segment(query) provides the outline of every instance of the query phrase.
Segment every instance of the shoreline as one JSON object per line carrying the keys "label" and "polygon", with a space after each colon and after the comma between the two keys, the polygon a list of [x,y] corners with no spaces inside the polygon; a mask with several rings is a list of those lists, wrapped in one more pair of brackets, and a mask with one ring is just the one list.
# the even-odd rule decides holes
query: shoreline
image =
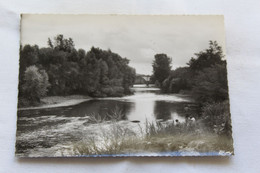
{"label": "shoreline", "polygon": [[[106,99],[106,97],[104,98],[93,98],[89,96],[83,95],[70,95],[66,96],[48,96],[40,99],[41,103],[40,104],[36,106],[23,107],[19,107],[18,106],[17,111],[25,110],[44,109],[62,107],[71,106],[79,104],[83,102],[88,101],[94,99]],[[192,98],[190,94],[178,93],[176,94],[166,94],[169,95],[174,95],[182,98],[186,98],[189,99],[189,102],[195,102]],[[140,91],[144,90],[143,89],[153,90],[157,90],[160,88],[156,88],[150,87],[152,88],[142,87],[137,87],[136,89]],[[110,97],[108,98],[112,99],[115,97]],[[162,95],[165,95],[165,93],[162,93]],[[134,86],[132,89],[135,88]],[[126,96],[128,96],[127,94]],[[118,98],[117,96],[116,98]]]}
{"label": "shoreline", "polygon": [[48,96],[41,99],[41,104],[38,106],[23,107],[17,108],[18,111],[23,110],[43,109],[50,108],[62,107],[75,105],[92,99],[92,97],[81,95],[71,95],[67,96]]}

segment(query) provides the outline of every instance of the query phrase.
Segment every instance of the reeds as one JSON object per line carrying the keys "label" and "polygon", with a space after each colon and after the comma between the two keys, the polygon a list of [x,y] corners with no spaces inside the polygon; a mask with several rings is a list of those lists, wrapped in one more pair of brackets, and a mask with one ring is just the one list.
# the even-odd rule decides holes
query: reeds
{"label": "reeds", "polygon": [[[137,124],[135,130],[124,123],[123,124],[119,121],[122,114],[118,108],[113,113],[101,118],[100,115],[95,115],[95,118],[89,118],[94,122],[98,123],[99,127],[100,136],[90,136],[85,139],[78,142],[74,145],[74,151],[76,155],[87,155],[118,154],[128,154],[142,152],[163,152],[186,151],[208,152],[225,151],[233,153],[232,140],[226,136],[223,136],[205,131],[199,121],[195,124],[191,125],[183,124],[178,124],[163,122],[149,122],[147,121],[143,124]],[[107,122],[108,118],[110,122]]]}

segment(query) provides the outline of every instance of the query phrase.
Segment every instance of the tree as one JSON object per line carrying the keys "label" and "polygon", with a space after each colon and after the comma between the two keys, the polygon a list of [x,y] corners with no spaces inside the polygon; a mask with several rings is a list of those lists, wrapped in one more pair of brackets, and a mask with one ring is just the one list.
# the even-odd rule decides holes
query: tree
{"label": "tree", "polygon": [[87,53],[86,58],[86,63],[85,68],[83,68],[82,84],[84,93],[86,93],[92,96],[99,96],[100,92],[99,93],[100,87],[100,78],[101,70],[100,65],[101,65],[92,48],[92,50]]}
{"label": "tree", "polygon": [[[39,60],[39,56],[38,55],[39,49],[37,45],[31,46],[32,45],[28,45],[22,46],[21,44],[20,49],[20,60],[19,77],[19,91],[21,91],[24,83],[24,73],[27,67],[31,66],[32,65],[37,64]],[[21,93],[22,95],[22,92],[19,92],[19,97]]]}
{"label": "tree", "polygon": [[79,61],[80,61],[85,58],[86,53],[84,49],[79,49],[78,51]]}
{"label": "tree", "polygon": [[43,48],[39,49],[39,55],[38,53],[39,59],[39,64],[40,64],[45,67],[47,67],[52,63],[54,59],[53,58],[54,50],[51,48]]}
{"label": "tree", "polygon": [[177,93],[181,91],[181,90],[185,91],[191,90],[196,99],[200,102],[220,102],[225,100],[228,98],[227,81],[226,62],[227,61],[223,60],[224,56],[221,48],[216,41],[209,41],[209,48],[205,50],[195,54],[198,58],[193,58],[188,62],[189,67],[181,67],[176,69],[172,71],[166,79],[164,79],[160,86],[162,91],[168,93]]}
{"label": "tree", "polygon": [[32,65],[25,70],[24,79],[24,84],[22,88],[23,96],[25,97],[32,102],[39,102],[41,97],[46,95],[49,86],[48,77],[48,76],[45,70],[40,70],[34,65]]}
{"label": "tree", "polygon": [[127,66],[125,70],[125,72],[123,78],[123,83],[124,93],[127,94],[131,93],[130,88],[128,88],[134,84],[136,72],[134,68]]}
{"label": "tree", "polygon": [[101,72],[100,75],[100,82],[102,86],[102,87],[108,85],[109,81],[108,76],[108,66],[106,62],[102,60],[100,63]]}
{"label": "tree", "polygon": [[201,70],[204,68],[207,68],[212,66],[213,65],[218,64],[222,64],[225,62],[222,60],[224,57],[221,46],[220,47],[216,41],[210,41],[209,44],[209,48],[205,50],[195,54],[195,56],[198,58],[194,58],[192,57],[188,64],[191,69],[196,71]]}
{"label": "tree", "polygon": [[62,51],[67,52],[71,52],[75,49],[74,40],[73,42],[72,38],[67,38],[69,39],[63,38],[65,37],[61,34],[58,34],[55,38],[54,36],[54,41],[53,41],[49,38],[48,37],[48,42],[47,42],[49,47],[53,49]]}
{"label": "tree", "polygon": [[[135,70],[128,65],[130,61],[126,58],[123,58],[110,50],[104,50],[93,47],[86,53],[86,51],[82,49],[75,50],[72,38],[64,38],[62,34],[55,36],[54,41],[47,39],[48,47],[39,49],[38,46],[34,46],[26,45],[25,47],[21,47],[20,51],[21,55],[20,59],[19,94],[19,99],[25,100],[26,104],[20,104],[22,106],[31,104],[26,102],[30,99],[35,101],[39,101],[41,96],[45,94],[44,89],[47,92],[46,88],[42,81],[46,81],[45,78],[50,82],[47,95],[86,94],[95,97],[120,96],[130,93],[130,88],[132,85],[135,78]],[[39,85],[43,85],[43,90],[39,90]]]}
{"label": "tree", "polygon": [[193,87],[192,92],[196,99],[200,102],[220,102],[224,101],[228,99],[228,92],[227,77],[226,64],[222,64],[222,65],[217,64],[211,67],[207,68],[206,68],[199,72],[197,76],[195,78],[195,84]]}
{"label": "tree", "polygon": [[192,88],[193,84],[193,80],[194,76],[193,76],[192,72],[189,67],[180,67],[172,71],[171,72],[168,78],[165,79],[162,84],[161,88],[163,92],[168,93],[178,93],[182,90],[189,90]]}
{"label": "tree", "polygon": [[39,49],[37,45],[32,46],[30,45],[25,45],[23,48],[21,45],[20,50],[20,74],[24,74],[23,73],[27,67],[35,64],[38,63],[39,57],[38,58]]}
{"label": "tree", "polygon": [[47,43],[50,48],[53,49],[54,47],[51,39],[49,37]]}
{"label": "tree", "polygon": [[156,54],[155,56],[155,60],[154,60],[152,65],[153,67],[153,75],[155,79],[155,80],[159,81],[160,84],[162,84],[162,83],[169,75],[171,71],[171,65],[172,59],[165,54]]}

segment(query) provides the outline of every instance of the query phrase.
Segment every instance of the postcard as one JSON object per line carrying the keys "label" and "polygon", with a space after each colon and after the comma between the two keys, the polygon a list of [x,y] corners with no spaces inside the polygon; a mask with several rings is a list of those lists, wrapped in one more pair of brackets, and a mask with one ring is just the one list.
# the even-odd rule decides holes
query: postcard
{"label": "postcard", "polygon": [[225,42],[224,17],[220,15],[109,15],[35,14],[21,14],[19,84],[16,143],[16,157],[91,157],[154,156],[229,156],[234,155],[227,75],[227,60]]}

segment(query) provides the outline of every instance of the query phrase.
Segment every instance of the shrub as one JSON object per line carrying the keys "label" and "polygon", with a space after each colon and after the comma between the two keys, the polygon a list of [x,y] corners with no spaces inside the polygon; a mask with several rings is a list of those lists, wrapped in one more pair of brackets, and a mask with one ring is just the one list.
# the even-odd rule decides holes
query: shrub
{"label": "shrub", "polygon": [[100,95],[105,97],[108,96],[116,97],[120,97],[124,95],[124,88],[120,86],[115,86],[111,87],[113,86],[109,86],[107,87],[103,87],[101,90]]}
{"label": "shrub", "polygon": [[[24,83],[22,87],[22,89],[19,94],[19,96],[23,98],[21,101],[24,102],[19,105],[26,104],[26,105],[29,103],[27,103],[29,100],[30,104],[40,103],[40,98],[46,95],[49,85],[50,85],[48,81],[48,76],[45,70],[40,70],[34,65],[27,68],[24,75]],[[24,100],[28,99],[27,100],[27,101]]]}
{"label": "shrub", "polygon": [[205,124],[209,129],[209,130],[213,131],[218,134],[224,134],[230,136],[231,136],[232,130],[231,123],[229,106],[229,102],[227,101],[219,103],[206,104],[202,109],[202,117],[203,121]]}
{"label": "shrub", "polygon": [[192,93],[195,97],[197,101],[202,102],[223,102],[223,101],[228,99],[228,94],[227,75],[226,66],[227,65],[224,64],[220,65],[216,65],[209,68],[206,68],[199,72],[195,78],[195,85],[193,86]]}

